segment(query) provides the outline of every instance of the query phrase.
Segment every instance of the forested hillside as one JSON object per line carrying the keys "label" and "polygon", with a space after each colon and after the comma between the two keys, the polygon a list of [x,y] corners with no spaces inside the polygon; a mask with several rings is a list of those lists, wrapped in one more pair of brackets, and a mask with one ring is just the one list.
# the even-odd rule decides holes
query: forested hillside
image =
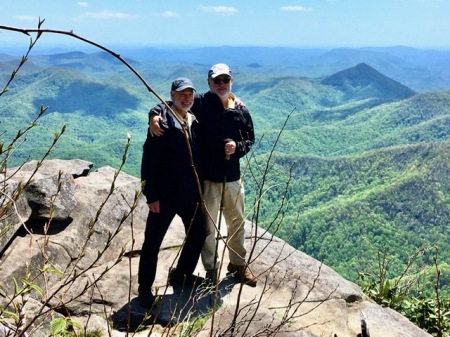
{"label": "forested hillside", "polygon": [[[435,244],[440,245],[443,259],[449,260],[450,200],[449,172],[450,120],[450,91],[416,90],[428,86],[423,82],[412,89],[397,80],[404,77],[417,84],[417,74],[430,79],[429,87],[445,87],[444,81],[437,80],[445,71],[431,75],[415,62],[405,50],[397,50],[395,56],[371,50],[347,51],[326,52],[310,51],[297,59],[315,67],[310,71],[321,75],[314,77],[304,76],[305,65],[292,63],[289,55],[281,53],[277,67],[270,52],[265,59],[240,50],[217,61],[218,50],[208,50],[200,63],[201,53],[195,53],[195,60],[180,61],[181,54],[167,52],[167,59],[157,57],[158,53],[137,54],[131,62],[161,96],[169,97],[169,84],[175,77],[186,76],[192,79],[200,92],[207,90],[205,77],[210,64],[220,61],[231,63],[235,79],[234,91],[248,106],[254,118],[257,140],[245,178],[249,218],[255,219],[252,213],[254,200],[261,200],[259,224],[275,230],[271,222],[282,208],[282,220],[277,234],[299,249],[319,259],[355,281],[358,271],[367,269],[378,251],[388,247],[399,267],[417,247]],[[125,171],[139,176],[141,152],[147,129],[147,111],[158,102],[115,60],[103,53],[70,53],[31,57],[7,93],[0,98],[0,135],[4,138],[10,137],[33,120],[42,105],[49,106],[39,125],[14,152],[9,164],[17,165],[26,160],[38,158],[52,141],[54,133],[66,124],[66,131],[52,154],[55,158],[68,159],[79,158],[92,161],[96,167],[107,165],[115,167],[119,165],[127,134],[132,134],[132,143]],[[0,81],[4,84],[19,61],[12,56],[0,55]],[[378,70],[383,54],[385,58],[385,67],[398,76],[395,80]],[[266,183],[263,198],[257,199],[263,176]],[[271,153],[271,166],[264,177],[264,164]],[[350,66],[336,69],[337,65],[354,61]],[[444,61],[435,55],[433,67]],[[328,60],[320,69],[318,60]],[[423,263],[429,263],[429,256],[423,255]],[[406,59],[401,62],[401,51]],[[281,129],[280,140],[275,143]]]}
{"label": "forested hillside", "polygon": [[[277,153],[272,160],[273,166],[266,178],[268,187],[262,203],[260,218],[265,227],[276,226],[270,222],[276,217],[285,194],[287,199],[283,208],[283,222],[278,234],[300,250],[320,259],[355,281],[359,271],[367,271],[374,266],[376,253],[385,249],[398,260],[393,263],[397,272],[401,270],[404,262],[420,247],[435,245],[441,247],[441,262],[449,260],[448,240],[450,229],[450,141],[391,147],[352,156],[325,158]],[[247,179],[247,189],[256,190],[252,179]],[[422,264],[430,264],[430,256],[424,254]],[[285,193],[285,184],[290,178],[289,185]]]}

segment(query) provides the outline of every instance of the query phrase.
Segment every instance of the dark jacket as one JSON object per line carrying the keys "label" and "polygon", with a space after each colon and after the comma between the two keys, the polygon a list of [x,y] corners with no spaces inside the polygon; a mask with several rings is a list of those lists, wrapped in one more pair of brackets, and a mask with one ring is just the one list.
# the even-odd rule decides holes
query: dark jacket
{"label": "dark jacket", "polygon": [[[246,155],[254,143],[254,132],[253,123],[248,109],[244,106],[237,106],[232,109],[225,109],[218,95],[210,92],[196,96],[192,110],[199,122],[200,126],[199,135],[202,152],[204,178],[214,182],[223,182],[225,177],[227,182],[235,181],[240,179],[241,175],[239,159]],[[225,160],[224,146],[226,139],[230,139],[236,142],[236,150],[235,154],[231,155],[229,160]]]}
{"label": "dark jacket", "polygon": [[[155,201],[175,203],[181,206],[191,202],[200,200],[195,176],[192,168],[187,146],[183,132],[179,124],[169,111],[163,104],[159,104],[149,112],[149,117],[153,114],[159,114],[162,118],[161,124],[164,129],[164,134],[160,137],[152,137],[149,132],[143,147],[143,153],[141,169],[141,179],[144,183],[143,193],[146,197],[147,203],[151,203]],[[200,154],[197,142],[197,133],[198,123],[195,117],[191,114],[193,121],[190,128],[190,144],[196,169],[199,170]],[[200,170],[198,172],[200,180],[202,175]],[[172,107],[172,102],[167,103]]]}

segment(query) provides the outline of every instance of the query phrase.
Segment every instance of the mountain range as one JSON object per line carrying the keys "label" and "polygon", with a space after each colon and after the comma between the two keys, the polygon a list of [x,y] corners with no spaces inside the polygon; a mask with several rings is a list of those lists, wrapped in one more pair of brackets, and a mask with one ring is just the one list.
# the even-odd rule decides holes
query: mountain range
{"label": "mountain range", "polygon": [[[258,141],[251,156],[244,162],[249,218],[272,231],[276,226],[279,236],[295,247],[323,261],[351,279],[356,280],[359,272],[371,270],[377,252],[388,250],[393,257],[393,276],[417,248],[438,244],[443,262],[450,258],[447,240],[450,226],[449,142],[450,138],[450,76],[450,52],[412,49],[402,47],[326,50],[220,47],[210,48],[161,50],[154,48],[122,51],[128,61],[162,97],[168,98],[170,83],[177,76],[191,77],[199,92],[207,90],[205,74],[212,63],[225,62],[231,64],[235,81],[233,90],[248,106],[254,120]],[[9,165],[40,157],[51,143],[55,133],[65,124],[65,132],[51,156],[60,159],[83,159],[93,162],[95,166],[119,166],[127,134],[132,136],[125,172],[139,176],[141,152],[147,129],[147,111],[158,102],[118,60],[106,53],[69,51],[64,53],[32,55],[0,100],[2,142],[13,137],[15,133],[33,120],[42,105],[49,108],[24,142],[14,149]],[[0,54],[0,81],[5,84],[19,61],[15,55]],[[420,263],[429,264],[430,254],[424,254]],[[257,217],[254,205],[259,203]]]}

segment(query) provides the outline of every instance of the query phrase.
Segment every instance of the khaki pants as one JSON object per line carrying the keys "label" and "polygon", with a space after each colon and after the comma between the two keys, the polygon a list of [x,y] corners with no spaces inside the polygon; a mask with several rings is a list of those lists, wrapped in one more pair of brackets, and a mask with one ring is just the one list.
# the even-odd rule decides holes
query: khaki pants
{"label": "khaki pants", "polygon": [[[227,228],[227,233],[226,244],[228,248],[230,263],[237,265],[245,265],[245,259],[246,251],[244,246],[245,240],[244,223],[245,225],[244,214],[244,189],[240,180],[232,182],[228,182],[225,184],[223,216],[225,220]],[[218,226],[218,219],[223,183],[217,183],[206,180],[204,184],[204,193],[205,203],[210,216],[206,214],[206,221],[208,229],[210,233],[206,238],[201,254],[202,262],[205,269],[219,268],[219,264],[214,265],[214,260],[216,245],[216,226]],[[219,263],[220,259],[217,255],[217,260]],[[225,225],[222,221],[221,227]]]}

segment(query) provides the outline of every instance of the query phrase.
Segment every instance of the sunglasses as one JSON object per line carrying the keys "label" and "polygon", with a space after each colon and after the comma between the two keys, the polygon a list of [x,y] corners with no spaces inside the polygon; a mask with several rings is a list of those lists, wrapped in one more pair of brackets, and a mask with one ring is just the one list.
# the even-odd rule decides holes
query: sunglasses
{"label": "sunglasses", "polygon": [[212,79],[215,84],[220,84],[222,82],[225,84],[229,83],[231,79],[232,78],[227,77],[225,78],[216,78]]}

